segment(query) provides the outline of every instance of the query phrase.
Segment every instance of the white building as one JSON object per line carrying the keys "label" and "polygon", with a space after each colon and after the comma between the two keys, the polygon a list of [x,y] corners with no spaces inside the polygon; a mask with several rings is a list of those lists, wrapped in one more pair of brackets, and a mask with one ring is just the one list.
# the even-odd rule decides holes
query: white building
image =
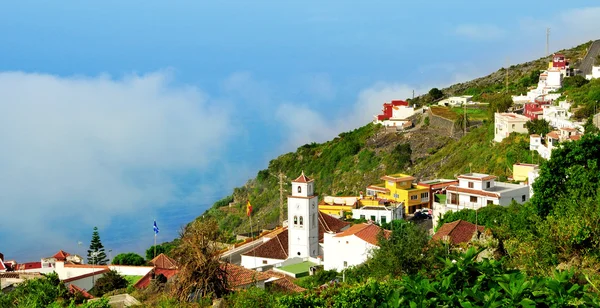
{"label": "white building", "polygon": [[288,197],[288,233],[289,253],[295,257],[311,257],[315,258],[319,255],[318,228],[318,197],[314,193],[314,181],[305,176],[303,172],[299,177],[292,182],[292,195]]}
{"label": "white building", "polygon": [[593,66],[592,69],[592,73],[587,75],[586,74],[586,79],[590,80],[593,79],[600,78],[600,66]]}
{"label": "white building", "polygon": [[361,208],[352,210],[352,219],[364,219],[381,224],[384,223],[388,223],[393,220],[402,219],[403,207],[402,205],[398,206],[392,206],[388,207],[384,206],[365,206]]}
{"label": "white building", "polygon": [[458,176],[459,184],[447,187],[446,194],[446,203],[449,205],[454,205],[466,208],[471,208],[475,209],[492,204],[507,206],[513,201],[520,203],[525,202],[529,200],[529,189],[527,185],[512,184],[495,181],[496,177],[491,175],[476,173],[470,173]]}
{"label": "white building", "polygon": [[445,99],[438,102],[438,105],[443,106],[461,106],[465,104],[469,104],[472,103],[472,97],[474,96],[468,95],[464,95],[462,96],[453,96]]}
{"label": "white building", "polygon": [[324,239],[324,270],[332,270],[341,271],[349,267],[359,265],[363,263],[370,257],[373,250],[378,248],[378,235],[383,231],[385,236],[389,236],[390,232],[382,229],[376,225],[367,223],[354,225],[345,231],[337,234],[330,233],[326,233]]}
{"label": "white building", "polygon": [[525,116],[513,113],[495,113],[495,134],[494,141],[500,142],[514,132],[521,133],[527,133],[526,122],[528,122],[529,118]]}

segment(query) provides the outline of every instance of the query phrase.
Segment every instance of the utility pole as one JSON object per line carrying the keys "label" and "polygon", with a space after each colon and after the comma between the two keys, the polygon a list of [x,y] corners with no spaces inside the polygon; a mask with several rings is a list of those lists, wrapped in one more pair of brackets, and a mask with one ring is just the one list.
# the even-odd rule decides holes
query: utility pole
{"label": "utility pole", "polygon": [[506,62],[505,79],[505,92],[508,93],[509,74],[509,59],[507,56]]}
{"label": "utility pole", "polygon": [[415,91],[413,88],[412,93],[412,99],[414,102],[415,95]]}
{"label": "utility pole", "polygon": [[546,29],[546,56],[549,56],[549,43],[550,33],[550,29],[548,26]]}

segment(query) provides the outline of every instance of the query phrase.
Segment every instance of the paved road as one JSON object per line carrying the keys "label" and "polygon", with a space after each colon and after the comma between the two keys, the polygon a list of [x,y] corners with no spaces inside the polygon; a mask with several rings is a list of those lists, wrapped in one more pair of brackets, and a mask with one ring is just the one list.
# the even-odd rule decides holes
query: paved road
{"label": "paved road", "polygon": [[594,65],[596,57],[600,54],[600,40],[595,40],[592,44],[585,57],[582,61],[579,67],[579,69],[583,72],[584,76],[588,74],[591,74],[592,70],[592,66]]}

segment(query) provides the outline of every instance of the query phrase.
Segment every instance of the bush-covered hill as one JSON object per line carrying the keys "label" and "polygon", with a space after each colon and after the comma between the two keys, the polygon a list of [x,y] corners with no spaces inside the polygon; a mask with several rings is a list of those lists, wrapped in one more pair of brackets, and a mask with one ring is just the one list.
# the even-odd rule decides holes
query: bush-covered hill
{"label": "bush-covered hill", "polygon": [[[280,198],[278,174],[284,173],[284,208],[290,182],[302,172],[316,180],[317,193],[321,195],[356,195],[370,184],[377,183],[383,174],[402,172],[411,174],[420,179],[451,178],[458,174],[470,171],[484,172],[496,175],[503,179],[511,176],[513,164],[517,162],[538,162],[541,158],[528,150],[528,138],[524,136],[511,136],[499,144],[493,144],[493,112],[506,110],[511,103],[509,94],[520,93],[536,83],[539,70],[546,67],[548,59],[543,58],[509,68],[509,93],[499,93],[504,87],[505,74],[502,69],[485,77],[444,89],[445,94],[475,94],[479,100],[490,104],[487,110],[488,118],[478,127],[473,129],[464,137],[458,140],[448,137],[448,133],[428,125],[426,115],[416,120],[417,127],[407,132],[386,132],[384,128],[371,124],[341,134],[332,140],[321,144],[312,143],[301,146],[294,152],[290,152],[270,161],[268,168],[258,172],[257,176],[241,187],[236,187],[231,195],[217,202],[204,214],[217,218],[221,230],[231,235],[251,231],[245,212],[246,200],[250,200],[254,208],[253,218],[259,228],[271,227],[279,223],[279,211]],[[589,42],[571,49],[560,51],[573,61],[583,57]],[[589,87],[586,83],[572,85],[576,88]],[[585,90],[570,89],[570,93],[574,94]],[[416,100],[427,100],[425,95]]]}

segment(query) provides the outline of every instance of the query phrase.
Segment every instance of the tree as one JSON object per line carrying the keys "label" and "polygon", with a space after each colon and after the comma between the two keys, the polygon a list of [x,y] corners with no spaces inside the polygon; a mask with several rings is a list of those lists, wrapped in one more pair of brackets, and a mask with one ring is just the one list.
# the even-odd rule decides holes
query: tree
{"label": "tree", "polygon": [[432,100],[433,101],[435,101],[441,99],[444,95],[444,93],[440,90],[437,88],[432,88],[428,93]]}
{"label": "tree", "polygon": [[168,242],[160,244],[159,244],[155,246],[153,245],[147,249],[145,253],[146,259],[147,260],[152,260],[155,256],[156,252],[156,256],[162,253],[163,253],[168,256],[171,256],[171,251],[177,246],[176,241],[172,242]]}
{"label": "tree", "polygon": [[119,254],[113,258],[112,263],[112,264],[119,265],[131,265],[138,266],[143,265],[146,263],[145,259],[141,256],[135,253],[131,252],[127,253],[123,253]]}
{"label": "tree", "polygon": [[93,295],[97,296],[101,296],[108,292],[115,290],[126,288],[128,285],[128,281],[122,276],[117,272],[113,270],[110,270],[96,280],[93,290]]}
{"label": "tree", "polygon": [[87,259],[88,263],[98,265],[106,265],[108,261],[105,252],[104,247],[101,242],[99,233],[97,227],[94,227],[91,241],[89,250],[88,251]]}
{"label": "tree", "polygon": [[527,122],[526,125],[529,134],[535,134],[544,135],[548,134],[551,130],[549,123],[546,120],[542,119],[535,119]]}
{"label": "tree", "polygon": [[590,82],[584,77],[580,75],[576,75],[568,78],[563,79],[562,89],[578,88]]}
{"label": "tree", "polygon": [[172,295],[182,301],[187,301],[193,299],[203,298],[209,296],[215,296],[220,298],[228,292],[226,269],[226,265],[220,261],[217,244],[222,238],[219,230],[217,221],[212,218],[206,218],[202,219],[198,219],[185,226],[180,235],[180,243],[173,251],[172,256],[179,265],[179,270],[174,282],[172,290]]}

